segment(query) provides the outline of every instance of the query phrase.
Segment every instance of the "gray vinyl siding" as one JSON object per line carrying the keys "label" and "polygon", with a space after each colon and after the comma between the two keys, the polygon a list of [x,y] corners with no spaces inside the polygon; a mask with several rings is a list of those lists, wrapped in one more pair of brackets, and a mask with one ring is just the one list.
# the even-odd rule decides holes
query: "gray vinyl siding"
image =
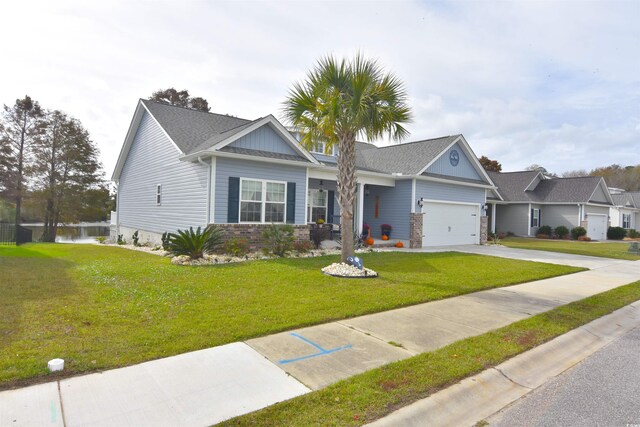
{"label": "gray vinyl siding", "polygon": [[218,157],[216,160],[215,201],[214,223],[227,223],[228,203],[228,187],[229,177],[235,177],[296,183],[296,195],[295,224],[304,224],[306,206],[305,205],[307,187],[306,182],[306,168],[246,160]]}
{"label": "gray vinyl siding", "polygon": [[604,203],[609,203],[609,202],[605,193],[601,186],[599,185],[592,196],[590,200],[590,201]]}
{"label": "gray vinyl siding", "polygon": [[[527,232],[529,227],[529,222],[528,218],[529,208],[529,204],[515,204],[511,205],[496,205],[496,216],[495,220],[496,226],[496,232],[501,233],[511,232],[520,236],[528,236]],[[545,213],[542,213],[543,225]]]}
{"label": "gray vinyl siding", "polygon": [[541,211],[541,221],[542,225],[547,225],[553,228],[560,226],[564,226],[570,229],[580,225],[579,214],[577,205],[543,205]]}
{"label": "gray vinyl siding", "polygon": [[[207,203],[208,168],[198,163],[182,162],[177,159],[181,154],[150,115],[145,112],[122,170],[118,187],[118,209],[119,222],[122,226],[156,233],[171,232],[193,226],[206,226]],[[158,184],[162,185],[162,198],[160,207],[156,205],[156,188]]]}
{"label": "gray vinyl siding", "polygon": [[609,213],[609,207],[604,207],[587,205],[585,208],[585,213],[588,214],[601,214],[608,215]]}
{"label": "gray vinyl siding", "polygon": [[[394,187],[388,187],[372,185],[368,185],[369,195],[364,197],[364,212],[363,219],[370,227],[372,237],[381,238],[381,224],[388,224],[392,226],[391,239],[410,239],[409,223],[410,219],[412,186],[412,180],[399,180]],[[376,196],[379,196],[379,216],[375,219],[375,206]]]}
{"label": "gray vinyl siding", "polygon": [[232,147],[271,152],[284,154],[299,155],[287,142],[285,142],[267,123],[259,128],[228,145]]}
{"label": "gray vinyl siding", "polygon": [[[441,155],[425,172],[428,173],[451,176],[470,179],[483,180],[483,179],[478,173],[457,142],[448,150]],[[457,166],[451,165],[449,158],[449,156],[452,150],[456,150],[459,155],[459,162]]]}
{"label": "gray vinyl siding", "polygon": [[[484,188],[480,188],[451,184],[417,180],[416,183],[416,200],[412,201],[415,203],[421,198],[433,200],[468,203],[473,203],[484,204],[486,200],[486,193]],[[419,212],[419,208],[416,204],[416,212]]]}

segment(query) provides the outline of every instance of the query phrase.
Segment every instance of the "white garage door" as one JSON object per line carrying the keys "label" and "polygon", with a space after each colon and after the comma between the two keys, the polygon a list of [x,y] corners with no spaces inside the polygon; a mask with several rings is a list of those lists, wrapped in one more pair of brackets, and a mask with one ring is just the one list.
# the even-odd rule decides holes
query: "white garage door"
{"label": "white garage door", "polygon": [[587,236],[594,240],[606,240],[607,222],[607,215],[588,214],[588,225]]}
{"label": "white garage door", "polygon": [[470,244],[475,244],[479,243],[479,205],[450,204],[446,203],[425,203],[423,210],[423,246],[436,246]]}

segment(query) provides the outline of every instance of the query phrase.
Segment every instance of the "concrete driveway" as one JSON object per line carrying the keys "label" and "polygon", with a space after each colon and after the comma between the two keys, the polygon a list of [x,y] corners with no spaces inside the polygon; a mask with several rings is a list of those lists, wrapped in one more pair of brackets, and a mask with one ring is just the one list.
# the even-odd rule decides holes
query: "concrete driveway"
{"label": "concrete driveway", "polygon": [[631,261],[563,253],[511,248],[499,245],[457,245],[455,246],[446,246],[430,247],[418,249],[406,249],[406,251],[415,252],[448,252],[452,251],[501,257],[522,260],[574,266],[591,269],[595,269],[620,264],[634,263],[637,261]]}

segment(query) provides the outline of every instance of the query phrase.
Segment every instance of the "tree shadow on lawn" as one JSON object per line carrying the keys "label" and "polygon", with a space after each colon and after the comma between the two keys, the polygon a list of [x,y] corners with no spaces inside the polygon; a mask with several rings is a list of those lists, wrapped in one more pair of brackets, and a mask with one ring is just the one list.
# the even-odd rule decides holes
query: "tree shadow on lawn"
{"label": "tree shadow on lawn", "polygon": [[[60,333],[59,310],[60,301],[77,292],[77,284],[69,275],[68,271],[74,265],[70,261],[52,258],[40,252],[22,248],[17,251],[0,251],[0,295],[0,348],[7,357],[0,360],[0,379],[10,376],[7,371],[20,371],[25,368],[18,368],[14,365],[34,363],[33,359],[38,353],[38,348],[46,345],[47,340],[55,339],[55,335]],[[46,360],[37,360],[36,362],[46,368]],[[69,324],[63,327],[70,328]]]}

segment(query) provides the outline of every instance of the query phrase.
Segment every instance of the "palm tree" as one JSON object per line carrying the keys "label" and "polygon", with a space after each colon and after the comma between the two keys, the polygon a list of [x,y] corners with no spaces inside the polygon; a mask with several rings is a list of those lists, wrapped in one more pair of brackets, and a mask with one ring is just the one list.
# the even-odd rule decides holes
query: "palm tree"
{"label": "palm tree", "polygon": [[342,252],[341,257],[343,262],[354,253],[353,222],[357,182],[356,177],[356,138],[365,138],[370,141],[388,134],[392,140],[401,140],[409,134],[402,124],[411,121],[411,111],[406,102],[407,98],[403,83],[391,73],[385,73],[375,60],[367,60],[358,53],[352,61],[344,60],[338,61],[332,55],[320,59],[313,70],[308,72],[306,81],[295,83],[284,103],[283,113],[286,119],[303,133],[301,143],[310,148],[316,141],[325,141],[329,147],[338,144],[338,171],[337,184],[338,200],[341,214],[340,221],[342,233]]}

